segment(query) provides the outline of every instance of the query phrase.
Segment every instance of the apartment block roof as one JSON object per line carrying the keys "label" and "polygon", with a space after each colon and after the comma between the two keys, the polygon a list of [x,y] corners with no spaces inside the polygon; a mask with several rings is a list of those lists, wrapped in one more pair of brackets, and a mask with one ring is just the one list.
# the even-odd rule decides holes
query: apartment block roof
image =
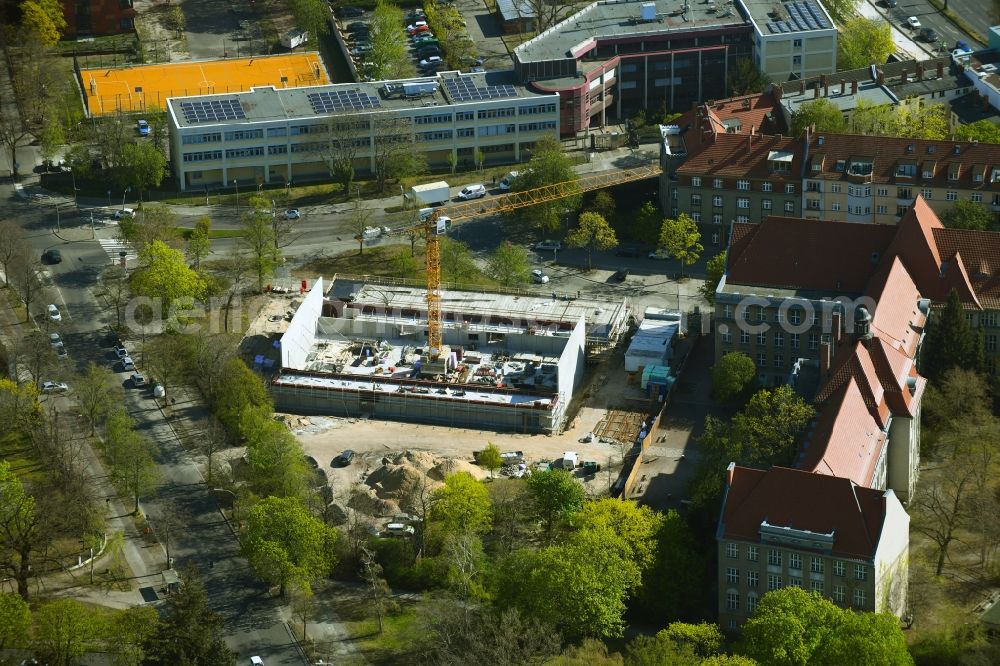
{"label": "apartment block roof", "polygon": [[526,98],[535,98],[539,101],[551,100],[552,96],[535,93],[516,83],[511,72],[464,73],[448,71],[429,77],[390,81],[377,81],[290,88],[256,87],[246,92],[171,98],[167,100],[168,110],[176,127],[193,128],[289,119],[327,118],[355,113],[375,113],[392,110],[411,109],[432,111],[436,108],[473,103],[479,106],[484,104],[499,105]]}
{"label": "apartment block roof", "polygon": [[534,62],[578,57],[603,42],[637,41],[644,38],[677,36],[682,33],[743,26],[749,27],[748,21],[739,13],[727,7],[698,1],[672,0],[653,0],[655,11],[653,18],[643,19],[642,6],[652,0],[600,0],[585,7],[568,18],[554,25],[516,48],[513,55],[521,62]]}
{"label": "apartment block roof", "polygon": [[[775,95],[770,92],[740,96],[718,101],[712,101],[696,106],[672,122],[680,127],[691,126],[691,131],[714,131],[718,133],[747,134],[754,133],[771,135],[787,132],[779,103],[780,95]],[[772,86],[770,90],[774,91],[776,87]]]}
{"label": "apartment block roof", "polygon": [[865,136],[816,132],[808,142],[808,160],[804,178],[818,180],[848,180],[863,178],[867,182],[917,187],[953,187],[957,189],[987,189],[1000,191],[1000,145],[972,142],[943,141],[876,136]]}
{"label": "apartment block roof", "polygon": [[862,487],[846,478],[829,475],[819,475],[804,471],[782,467],[760,470],[731,465],[728,471],[728,486],[719,531],[720,539],[759,542],[762,524],[820,535],[833,535],[832,554],[844,558],[870,560],[875,556],[883,528],[887,497],[893,491],[880,491]]}
{"label": "apartment block roof", "polygon": [[[706,132],[706,140],[698,145],[688,144],[689,157],[675,172],[680,176],[700,176],[704,178],[741,178],[799,182],[801,178],[801,142],[791,137],[710,132]],[[772,167],[775,162],[790,165],[788,170],[777,171]],[[711,190],[706,190],[706,195],[711,194]]]}

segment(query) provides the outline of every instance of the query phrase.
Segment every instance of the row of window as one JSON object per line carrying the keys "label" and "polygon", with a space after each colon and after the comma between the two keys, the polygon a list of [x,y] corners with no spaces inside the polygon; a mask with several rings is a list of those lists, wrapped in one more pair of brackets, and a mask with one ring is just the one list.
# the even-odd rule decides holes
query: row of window
{"label": "row of window", "polygon": [[210,151],[187,153],[183,154],[183,162],[195,162],[217,160],[222,158],[222,151],[218,150]]}
{"label": "row of window", "polygon": [[[731,612],[740,612],[740,592],[733,590],[728,590],[726,596],[726,609]],[[866,592],[862,589],[854,589],[853,594],[853,606],[857,609],[864,609],[866,605]],[[832,592],[833,601],[843,605],[846,601],[846,588],[841,585],[834,585]],[[747,593],[746,608],[748,614],[754,613],[758,605],[758,595],[754,592]],[[768,591],[780,589],[783,585],[780,577],[769,576]],[[819,581],[812,581],[810,590],[823,594],[823,583]],[[789,582],[789,586],[802,587],[802,579],[793,579]]]}
{"label": "row of window", "polygon": [[[751,180],[742,179],[737,181],[737,190],[748,191],[751,189]],[[715,189],[725,189],[725,180],[721,178],[714,178],[711,186]],[[784,192],[787,194],[795,194],[795,183],[784,183]],[[773,192],[773,185],[771,182],[766,181],[761,183],[761,191],[766,192]],[[702,183],[701,177],[692,175],[691,182],[691,187],[701,187]]]}
{"label": "row of window", "polygon": [[[820,334],[810,333],[808,337],[808,347],[810,351],[817,351],[820,341]],[[790,349],[795,351],[800,349],[800,334],[790,334]],[[740,345],[749,346],[751,338],[750,332],[740,331]],[[784,335],[775,333],[774,344],[776,348],[784,349]],[[766,346],[766,333],[757,333],[757,346]],[[723,343],[732,343],[732,333],[727,330],[721,333]],[[780,353],[775,355],[775,367],[784,367],[783,357]],[[758,352],[758,366],[764,367],[766,360],[763,352]]]}
{"label": "row of window", "polygon": [[[783,310],[782,308],[770,308],[754,305],[742,308],[742,319],[749,322],[753,321],[761,323],[772,322],[780,324],[785,322],[786,316],[789,323],[796,326],[802,323],[805,309],[798,305],[792,305]],[[726,319],[734,319],[734,308],[732,304],[723,304],[722,309],[722,316]],[[821,313],[814,310],[811,314],[810,324],[814,326],[820,324]]]}
{"label": "row of window", "polygon": [[[784,557],[783,551],[771,548],[767,550],[767,564],[771,566],[782,566]],[[802,554],[794,553],[788,553],[788,569],[793,570],[801,570],[803,561]],[[810,572],[815,573],[824,573],[825,561],[819,557],[810,557]],[[846,562],[839,560],[833,560],[833,575],[839,577],[846,577]],[[759,561],[759,547],[755,545],[746,545],[746,560],[754,562]],[[733,543],[726,543],[726,555],[728,559],[739,559],[739,544]],[[863,564],[856,564],[854,566],[854,576],[856,580],[863,581],[867,579],[867,567]],[[738,569],[734,568],[727,569],[733,573],[738,582]]]}
{"label": "row of window", "polygon": [[[750,198],[741,198],[736,199],[736,207],[740,209],[750,209]],[[720,208],[724,207],[724,197],[721,195],[713,195],[712,200],[712,204],[714,208]],[[761,209],[767,211],[773,210],[773,199],[761,199]],[[703,197],[699,194],[691,194],[691,206],[701,206]],[[795,202],[790,200],[784,202],[784,208],[786,212],[794,212]],[[721,223],[721,216],[720,219],[718,223]]]}

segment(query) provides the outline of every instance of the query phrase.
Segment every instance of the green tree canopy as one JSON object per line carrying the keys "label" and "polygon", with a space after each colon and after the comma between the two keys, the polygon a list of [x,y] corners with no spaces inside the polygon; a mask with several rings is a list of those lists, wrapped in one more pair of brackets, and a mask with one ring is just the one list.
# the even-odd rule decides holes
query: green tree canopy
{"label": "green tree canopy", "polygon": [[10,649],[25,647],[27,643],[28,631],[31,626],[31,611],[26,601],[17,594],[0,593],[0,651]]}
{"label": "green tree canopy", "polygon": [[476,460],[479,465],[490,471],[492,477],[498,469],[502,466],[503,462],[501,452],[497,446],[490,441],[484,450],[478,452],[476,456]]}
{"label": "green tree canopy", "polygon": [[624,662],[625,666],[694,666],[700,663],[700,659],[695,655],[689,646],[679,644],[672,640],[664,631],[660,631],[654,636],[640,635],[630,641],[626,648],[626,653]]}
{"label": "green tree canopy", "polygon": [[297,26],[308,31],[311,39],[315,40],[320,35],[326,35],[329,31],[330,16],[328,5],[322,0],[290,0],[289,4]]}
{"label": "green tree canopy", "polygon": [[815,414],[815,409],[786,384],[772,389],[763,389],[754,394],[742,412],[733,418],[734,440],[743,442],[745,462],[749,464],[789,464],[796,437],[803,431]]}
{"label": "green tree canopy", "polygon": [[[516,192],[524,191],[558,183],[576,181],[579,177],[573,169],[569,156],[563,152],[560,142],[556,138],[546,137],[537,142],[532,150],[532,156],[526,169],[521,170],[519,175],[512,184],[511,191]],[[561,212],[579,209],[581,196],[576,195],[519,209],[511,213],[511,218],[527,228],[547,232],[557,231],[560,227]]]}
{"label": "green tree canopy", "polygon": [[613,196],[606,190],[598,190],[586,207],[587,211],[595,213],[599,215],[610,224],[614,226],[617,204]]}
{"label": "green tree canopy", "polygon": [[546,534],[551,538],[554,526],[560,521],[567,520],[582,508],[584,493],[582,485],[576,481],[568,471],[560,469],[534,471],[527,479],[527,484],[538,512],[545,526]]}
{"label": "green tree canopy", "polygon": [[492,522],[492,504],[486,486],[466,472],[456,472],[446,477],[444,486],[437,489],[432,493],[429,521],[440,536],[470,532],[476,534],[485,534],[490,530]]}
{"label": "green tree canopy", "polygon": [[487,273],[500,284],[507,287],[513,287],[522,285],[528,281],[530,273],[530,265],[527,249],[520,245],[515,245],[508,241],[503,241],[489,257],[488,262]]}
{"label": "green tree canopy", "polygon": [[670,256],[680,261],[681,269],[681,276],[683,276],[685,266],[696,263],[705,247],[700,243],[701,235],[696,223],[687,213],[682,213],[676,218],[668,218],[663,220],[659,238],[659,248],[666,251]]}
{"label": "green tree canopy", "polygon": [[329,573],[334,564],[334,547],[337,535],[336,531],[311,515],[296,498],[267,497],[254,505],[248,513],[242,547],[243,554],[258,577],[270,583],[279,585],[283,594],[288,584],[293,583],[305,589],[315,580]]}
{"label": "green tree canopy", "polygon": [[839,23],[843,24],[846,21],[853,15],[860,0],[825,0],[823,4],[828,10],[833,18]]}
{"label": "green tree canopy", "polygon": [[578,225],[566,238],[567,246],[587,249],[588,269],[592,268],[592,254],[594,250],[605,250],[610,249],[618,245],[618,240],[614,230],[601,215],[595,212],[587,211],[580,215]]}
{"label": "green tree canopy", "polygon": [[710,259],[707,263],[705,281],[699,289],[700,295],[710,304],[714,305],[716,291],[721,280],[725,273],[727,261],[727,251],[723,251]]}
{"label": "green tree canopy", "polygon": [[734,351],[725,354],[712,369],[712,394],[717,400],[728,401],[737,397],[753,382],[757,374],[756,364],[749,356],[742,352]]}
{"label": "green tree canopy", "polygon": [[139,666],[144,663],[147,645],[156,633],[160,619],[159,614],[155,608],[148,606],[139,606],[116,612],[105,624],[104,644],[107,651],[114,655],[115,663],[122,666]]}
{"label": "green tree canopy", "polygon": [[61,3],[57,0],[25,0],[20,4],[22,27],[27,31],[34,34],[43,45],[51,47],[58,43],[63,32],[67,27]]}
{"label": "green tree canopy", "polygon": [[652,201],[647,201],[642,204],[637,212],[631,217],[629,225],[621,229],[623,235],[627,235],[639,242],[650,244],[658,244],[663,221],[663,217],[657,204]]}
{"label": "green tree canopy", "polygon": [[817,132],[844,133],[846,126],[843,115],[838,107],[823,96],[812,101],[803,104],[792,114],[791,125],[792,134],[797,137],[802,137],[809,126],[815,125]]}
{"label": "green tree canopy", "polygon": [[759,70],[751,57],[737,59],[731,69],[729,75],[730,92],[734,96],[762,92],[770,81],[769,77]]}
{"label": "green tree canopy", "polygon": [[115,179],[121,187],[131,187],[141,197],[143,191],[157,187],[161,184],[167,172],[167,161],[163,153],[150,142],[127,143],[122,147],[119,159],[120,163],[115,170]]}
{"label": "green tree canopy", "polygon": [[415,74],[415,69],[412,60],[407,57],[407,48],[406,33],[399,28],[405,25],[403,11],[398,5],[387,0],[377,0],[370,24],[370,32],[372,48],[365,61],[366,72],[377,80],[406,78]]}
{"label": "green tree canopy", "polygon": [[580,530],[608,529],[619,537],[628,549],[629,558],[639,566],[640,571],[644,573],[651,569],[657,559],[657,539],[664,521],[664,516],[647,506],[611,498],[585,501],[580,510],[574,517],[574,525]]}
{"label": "green tree canopy", "polygon": [[689,646],[697,656],[705,658],[719,654],[724,644],[724,638],[719,628],[716,624],[705,622],[694,624],[679,622],[674,622],[661,632],[678,644]]}
{"label": "green tree canopy", "polygon": [[170,248],[161,241],[155,241],[143,247],[139,254],[140,267],[132,276],[132,288],[136,294],[153,298],[161,298],[165,309],[181,299],[189,301],[203,297],[205,293],[205,280],[188,266],[182,252]]}
{"label": "green tree canopy", "polygon": [[182,575],[183,583],[180,590],[167,597],[166,608],[161,620],[145,647],[146,663],[150,666],[175,666],[180,663],[192,666],[236,666],[236,655],[227,647],[222,635],[222,618],[209,607],[207,594],[202,583],[193,570],[187,570]]}
{"label": "green tree canopy", "polygon": [[838,40],[839,54],[837,63],[839,68],[849,70],[867,67],[872,64],[883,65],[895,49],[892,37],[890,24],[882,18],[870,18],[862,16],[854,16],[843,23]]}
{"label": "green tree canopy", "polygon": [[981,372],[985,364],[983,344],[980,338],[967,321],[958,291],[953,289],[949,294],[944,308],[935,311],[929,321],[926,341],[924,342],[922,372],[933,381],[940,381],[946,371],[955,367]]}
{"label": "green tree canopy", "polygon": [[199,218],[188,239],[186,253],[195,270],[200,269],[200,261],[210,253],[210,242],[211,220],[207,215]]}
{"label": "green tree canopy", "polygon": [[941,214],[940,220],[948,228],[988,231],[994,226],[994,214],[981,204],[970,200],[961,199],[955,202],[953,207]]}
{"label": "green tree canopy", "polygon": [[639,602],[644,612],[664,620],[691,619],[703,615],[702,600],[706,582],[706,569],[703,556],[687,523],[675,510],[671,509],[666,513],[656,534],[655,564],[644,572]]}
{"label": "green tree canopy", "polygon": [[81,656],[92,649],[99,647],[102,628],[100,616],[79,602],[73,599],[58,599],[42,605],[35,614],[35,635],[34,646],[37,654],[52,666],[73,666]]}
{"label": "green tree canopy", "polygon": [[251,421],[250,413],[256,413],[269,420],[274,406],[262,380],[241,359],[231,358],[222,365],[221,379],[209,395],[215,414],[230,431],[243,438],[249,437],[252,433],[246,424]]}
{"label": "green tree canopy", "polygon": [[960,141],[971,141],[975,140],[985,143],[1000,143],[1000,127],[989,120],[984,119],[973,123],[962,125],[955,128],[955,138]]}

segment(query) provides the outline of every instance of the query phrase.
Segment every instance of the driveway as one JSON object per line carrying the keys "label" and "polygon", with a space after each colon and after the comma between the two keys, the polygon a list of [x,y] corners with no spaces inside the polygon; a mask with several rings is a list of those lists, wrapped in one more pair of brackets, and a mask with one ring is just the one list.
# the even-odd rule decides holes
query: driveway
{"label": "driveway", "polygon": [[501,37],[500,25],[496,18],[486,7],[483,0],[457,0],[453,3],[459,10],[467,23],[467,32],[476,45],[480,56],[484,59],[483,67],[489,71],[495,70],[502,71],[511,70],[513,66],[511,58]]}

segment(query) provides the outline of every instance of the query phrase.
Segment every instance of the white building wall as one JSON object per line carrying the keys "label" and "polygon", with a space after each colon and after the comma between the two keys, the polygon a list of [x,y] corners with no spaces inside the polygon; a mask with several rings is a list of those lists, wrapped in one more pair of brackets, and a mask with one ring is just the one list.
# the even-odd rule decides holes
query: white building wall
{"label": "white building wall", "polygon": [[313,286],[300,306],[295,313],[286,331],[280,340],[282,368],[301,370],[306,370],[306,359],[315,339],[318,321],[321,315],[324,298],[324,284],[322,278],[317,278]]}
{"label": "white building wall", "polygon": [[888,612],[901,617],[906,609],[908,581],[909,527],[910,519],[892,489],[885,491],[885,514],[874,560],[876,607],[876,612]]}
{"label": "white building wall", "polygon": [[586,325],[582,315],[569,337],[559,359],[558,366],[558,391],[561,401],[567,402],[572,399],[575,391],[579,386],[583,378],[585,366],[585,359]]}

